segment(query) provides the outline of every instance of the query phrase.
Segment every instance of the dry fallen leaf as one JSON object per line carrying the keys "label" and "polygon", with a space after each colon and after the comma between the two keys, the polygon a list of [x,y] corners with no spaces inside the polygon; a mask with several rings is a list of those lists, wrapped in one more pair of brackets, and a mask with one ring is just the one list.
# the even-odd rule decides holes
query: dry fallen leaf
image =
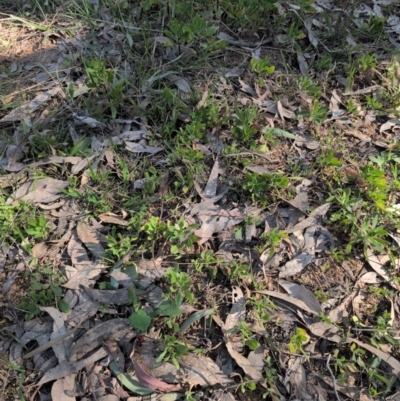
{"label": "dry fallen leaf", "polygon": [[149,372],[148,368],[142,363],[133,360],[133,365],[135,370],[136,376],[138,380],[141,385],[154,390],[163,392],[178,391],[181,387],[178,385],[172,385],[164,382],[152,376]]}
{"label": "dry fallen leaf", "polygon": [[230,311],[227,317],[223,328],[225,332],[230,330],[236,327],[238,323],[245,320],[246,316],[245,302],[245,298],[243,293],[240,287],[234,286],[232,288],[232,306]]}
{"label": "dry fallen leaf", "polygon": [[295,283],[284,280],[280,280],[279,283],[290,295],[298,299],[303,301],[307,306],[317,314],[322,313],[323,311],[315,295],[311,291],[300,285]]}
{"label": "dry fallen leaf", "polygon": [[288,277],[296,274],[300,272],[310,263],[315,259],[315,256],[305,252],[306,253],[301,253],[296,255],[294,258],[289,261],[281,268],[279,273],[279,277]]}
{"label": "dry fallen leaf", "polygon": [[95,258],[96,260],[100,260],[104,257],[105,251],[99,240],[99,236],[96,230],[91,226],[84,222],[79,222],[76,229],[78,237]]}
{"label": "dry fallen leaf", "polygon": [[8,114],[1,119],[0,118],[0,122],[9,122],[22,121],[30,117],[32,113],[33,113],[46,102],[50,100],[54,96],[62,91],[60,86],[56,86],[55,88],[49,90],[38,95],[27,104],[21,106],[14,109]]}
{"label": "dry fallen leaf", "polygon": [[377,273],[394,288],[398,291],[399,288],[397,284],[389,274],[387,270],[383,265],[378,256],[376,256],[371,248],[368,248],[367,255],[368,253],[368,262],[370,265],[375,271]]}
{"label": "dry fallen leaf", "polygon": [[111,319],[95,326],[87,331],[84,336],[79,338],[68,355],[73,356],[77,359],[88,353],[97,347],[101,345],[103,341],[111,337],[116,341],[119,341],[123,338],[132,338],[135,334],[134,330],[127,319]]}
{"label": "dry fallen leaf", "polygon": [[51,396],[52,400],[63,401],[76,401],[76,396],[70,396],[66,395],[66,390],[74,392],[76,387],[75,378],[75,373],[70,375],[66,376],[55,381],[52,386],[51,392]]}
{"label": "dry fallen leaf", "polygon": [[116,214],[109,212],[108,213],[104,213],[99,215],[98,217],[102,223],[112,224],[124,226],[129,226],[129,222],[125,220],[123,216],[120,216]]}
{"label": "dry fallen leaf", "polygon": [[287,228],[286,231],[288,233],[293,233],[297,231],[301,231],[309,227],[318,223],[318,219],[326,214],[329,209],[331,205],[331,203],[327,203],[325,204],[320,206],[315,209],[308,217],[297,224],[293,227]]}
{"label": "dry fallen leaf", "polygon": [[44,384],[67,376],[71,374],[76,373],[83,369],[85,367],[92,364],[97,361],[107,356],[107,351],[101,348],[88,357],[82,360],[75,362],[69,362],[65,360],[57,366],[46,373],[42,378],[36,385],[41,386]]}
{"label": "dry fallen leaf", "polygon": [[61,197],[62,195],[61,191],[69,185],[68,181],[59,180],[48,177],[44,178],[30,181],[24,184],[7,200],[7,204],[16,204],[17,202],[15,199],[26,201],[31,201],[34,203],[49,203],[55,201]]}
{"label": "dry fallen leaf", "polygon": [[211,358],[200,355],[188,354],[177,359],[181,367],[180,373],[182,374],[182,380],[188,383],[192,386],[199,385],[203,387],[218,385],[231,384],[232,380],[221,372],[220,368],[213,362]]}
{"label": "dry fallen leaf", "polygon": [[262,375],[252,364],[248,359],[234,349],[233,343],[229,341],[226,342],[226,347],[230,355],[243,370],[248,377],[252,380],[257,381],[261,380],[262,376]]}

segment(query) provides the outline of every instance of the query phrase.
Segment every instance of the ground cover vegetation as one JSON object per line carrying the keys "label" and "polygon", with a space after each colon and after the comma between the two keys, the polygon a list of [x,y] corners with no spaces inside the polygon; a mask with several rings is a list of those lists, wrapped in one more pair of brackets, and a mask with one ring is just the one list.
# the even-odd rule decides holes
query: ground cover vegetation
{"label": "ground cover vegetation", "polygon": [[29,0],[16,2],[0,0],[0,280],[2,287],[0,302],[0,398],[7,400],[262,400],[395,400],[399,398],[400,350],[399,322],[400,308],[400,177],[400,8],[397,1],[271,0],[137,0]]}

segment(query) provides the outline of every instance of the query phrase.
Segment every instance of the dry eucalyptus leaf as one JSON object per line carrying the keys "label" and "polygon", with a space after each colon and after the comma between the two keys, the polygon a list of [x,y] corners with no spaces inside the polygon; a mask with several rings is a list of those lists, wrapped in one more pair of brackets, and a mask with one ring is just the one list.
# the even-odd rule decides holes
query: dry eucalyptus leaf
{"label": "dry eucalyptus leaf", "polygon": [[322,337],[328,340],[336,343],[340,343],[342,340],[341,333],[339,328],[332,324],[329,324],[321,321],[321,322],[312,323],[307,325],[307,326],[311,333],[318,337]]}
{"label": "dry eucalyptus leaf", "polygon": [[10,145],[8,145],[6,153],[6,157],[8,161],[8,166],[11,166],[15,165],[24,157],[24,153],[22,149],[22,146]]}
{"label": "dry eucalyptus leaf", "polygon": [[111,319],[93,327],[86,332],[85,335],[79,338],[70,352],[70,356],[75,355],[77,359],[88,353],[102,344],[102,342],[110,338],[114,339],[116,341],[120,341],[123,337],[128,337],[132,338],[135,334],[135,332],[127,319]]}
{"label": "dry eucalyptus leaf", "polygon": [[307,393],[306,373],[305,369],[303,365],[304,361],[304,357],[298,357],[295,359],[289,359],[289,366],[286,372],[284,383],[287,389],[296,399],[303,400],[309,400],[313,398]]}
{"label": "dry eucalyptus leaf", "polygon": [[255,369],[261,373],[263,373],[262,372],[264,368],[264,360],[265,356],[264,347],[260,345],[256,350],[250,352],[247,358],[250,363]]}
{"label": "dry eucalyptus leaf", "polygon": [[46,243],[42,242],[41,242],[34,245],[31,251],[33,256],[38,259],[42,258],[47,255],[48,249]]}
{"label": "dry eucalyptus leaf", "polygon": [[38,95],[27,104],[21,106],[14,109],[8,114],[1,119],[0,118],[0,122],[9,122],[22,121],[29,118],[35,111],[54,96],[60,92],[62,89],[58,86],[54,88],[42,93]]}
{"label": "dry eucalyptus leaf", "polygon": [[75,392],[76,387],[75,378],[75,373],[70,375],[66,376],[55,381],[52,386],[51,392],[51,396],[52,400],[63,401],[76,401],[76,396],[70,396],[66,395],[66,391]]}
{"label": "dry eucalyptus leaf", "polygon": [[167,77],[170,82],[178,87],[179,90],[185,93],[191,93],[191,90],[190,85],[187,80],[186,80],[183,78],[173,74],[172,74]]}
{"label": "dry eucalyptus leaf", "polygon": [[358,387],[347,384],[343,384],[343,385],[337,382],[337,379],[334,383],[331,377],[326,375],[323,376],[315,372],[312,374],[314,375],[327,384],[333,388],[336,388],[340,393],[344,394],[350,399],[355,401],[359,401],[360,399],[359,395],[361,391],[362,390]]}
{"label": "dry eucalyptus leaf", "polygon": [[214,164],[212,169],[206,186],[203,193],[205,197],[207,199],[215,197],[217,193],[217,187],[218,177],[219,175],[223,175],[225,170],[221,167],[221,164],[218,158],[217,158]]}
{"label": "dry eucalyptus leaf", "polygon": [[298,284],[284,280],[280,280],[279,283],[290,295],[298,299],[303,301],[307,306],[317,314],[322,313],[323,311],[319,302],[316,297],[311,291],[304,287]]}
{"label": "dry eucalyptus leaf", "polygon": [[17,199],[25,201],[31,201],[34,203],[49,203],[55,201],[60,198],[63,194],[60,192],[64,189],[69,185],[68,181],[59,180],[48,177],[44,178],[30,181],[24,184],[7,200],[6,204],[15,204],[18,202],[14,200]]}
{"label": "dry eucalyptus leaf", "polygon": [[342,322],[343,319],[348,317],[349,315],[348,308],[353,299],[357,292],[353,291],[350,295],[345,298],[340,304],[329,312],[328,316],[329,320],[333,323],[338,323]]}
{"label": "dry eucalyptus leaf", "polygon": [[213,362],[211,358],[200,355],[189,354],[178,358],[178,361],[181,367],[182,376],[182,380],[188,383],[192,386],[198,385],[203,387],[207,387],[217,385],[231,384],[232,380],[223,374],[218,366]]}
{"label": "dry eucalyptus leaf", "polygon": [[[99,290],[87,287],[84,287],[85,292],[90,296],[90,298],[103,304],[118,305],[124,305],[129,303],[129,297],[128,288],[123,288],[115,290]],[[133,290],[139,294],[144,292],[141,290]]]}
{"label": "dry eucalyptus leaf", "polygon": [[79,116],[78,114],[74,113],[72,113],[73,116],[76,122],[80,124],[84,124],[89,126],[93,128],[103,128],[107,127],[102,123],[95,119],[91,117],[85,116]]}
{"label": "dry eucalyptus leaf", "polygon": [[224,326],[224,331],[227,331],[237,326],[239,322],[244,321],[246,317],[245,302],[244,295],[240,287],[234,286],[232,288],[232,306],[230,311],[226,319]]}
{"label": "dry eucalyptus leaf", "polygon": [[127,150],[134,153],[148,153],[153,155],[160,152],[164,150],[164,148],[160,147],[153,147],[136,143],[130,142],[125,141],[125,146],[126,150]]}
{"label": "dry eucalyptus leaf", "polygon": [[92,364],[101,359],[107,356],[107,351],[101,348],[93,354],[86,358],[82,360],[75,362],[69,362],[65,360],[56,367],[47,372],[37,384],[39,387],[47,383],[67,376],[71,374],[76,373],[80,371],[87,366]]}
{"label": "dry eucalyptus leaf", "polygon": [[398,291],[398,286],[394,281],[390,275],[387,270],[379,259],[378,256],[376,256],[371,248],[368,248],[367,254],[368,256],[368,262],[369,264],[375,271],[377,273],[394,288]]}
{"label": "dry eucalyptus leaf", "polygon": [[129,222],[124,219],[123,217],[113,213],[109,212],[108,213],[104,213],[99,215],[98,217],[102,223],[112,224],[124,226],[129,226]]}
{"label": "dry eucalyptus leaf", "polygon": [[76,229],[78,237],[95,258],[95,259],[100,260],[104,257],[105,251],[99,239],[98,233],[95,229],[84,222],[79,222]]}
{"label": "dry eucalyptus leaf", "polygon": [[323,216],[325,216],[329,209],[331,205],[331,203],[327,203],[325,204],[320,206],[315,209],[308,217],[297,224],[293,227],[287,228],[286,231],[288,233],[293,233],[297,231],[301,231],[309,227],[318,223],[318,219]]}
{"label": "dry eucalyptus leaf", "polygon": [[290,295],[288,295],[281,293],[273,291],[265,290],[259,290],[254,292],[259,293],[266,295],[276,298],[280,299],[291,304],[296,307],[298,307],[301,309],[314,315],[318,315],[314,310],[310,309],[308,305],[306,305],[303,301],[296,298]]}
{"label": "dry eucalyptus leaf", "polygon": [[[53,307],[40,307],[41,310],[46,312],[50,315],[53,320],[53,331],[50,338],[52,340],[61,336],[65,334],[68,331],[64,325],[64,321],[62,313],[57,309]],[[73,337],[71,336],[58,343],[52,346],[54,352],[57,358],[60,363],[67,358],[72,344]]]}
{"label": "dry eucalyptus leaf", "polygon": [[281,268],[279,273],[279,277],[288,277],[296,274],[300,272],[310,263],[315,259],[315,256],[308,253],[301,253],[296,255],[293,259],[289,261]]}
{"label": "dry eucalyptus leaf", "polygon": [[149,388],[153,390],[164,392],[173,391],[178,391],[182,388],[178,385],[172,385],[164,382],[158,379],[151,375],[148,368],[142,363],[133,360],[133,365],[135,370],[136,376],[140,384],[145,387]]}
{"label": "dry eucalyptus leaf", "polygon": [[229,342],[226,342],[226,347],[230,355],[243,370],[248,377],[252,380],[257,381],[261,380],[262,376],[262,374],[254,367],[250,361],[241,354],[234,349],[234,345],[231,341],[227,341]]}

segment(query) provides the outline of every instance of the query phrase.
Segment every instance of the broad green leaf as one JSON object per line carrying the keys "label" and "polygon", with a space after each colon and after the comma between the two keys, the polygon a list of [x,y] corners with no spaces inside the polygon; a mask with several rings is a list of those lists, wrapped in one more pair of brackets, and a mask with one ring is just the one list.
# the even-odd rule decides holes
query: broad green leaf
{"label": "broad green leaf", "polygon": [[178,332],[181,333],[191,326],[193,323],[200,319],[213,313],[214,311],[213,307],[212,309],[208,309],[196,312],[192,314],[189,318],[184,321],[180,328]]}
{"label": "broad green leaf", "polygon": [[271,133],[277,136],[284,137],[295,140],[299,139],[298,138],[297,136],[291,133],[281,129],[275,128],[266,128],[261,132],[266,133]]}
{"label": "broad green leaf", "polygon": [[134,393],[140,395],[147,395],[153,393],[154,391],[145,387],[142,387],[139,382],[131,377],[130,375],[122,373],[119,371],[114,361],[109,364],[109,366],[112,372],[116,375],[117,379],[121,382],[122,385]]}
{"label": "broad green leaf", "polygon": [[66,302],[64,300],[60,300],[58,303],[58,308],[61,312],[66,313],[70,312],[70,305]]}
{"label": "broad green leaf", "polygon": [[152,320],[150,316],[144,311],[143,310],[139,310],[131,315],[130,314],[129,321],[133,328],[134,328],[141,331],[146,331],[150,325]]}

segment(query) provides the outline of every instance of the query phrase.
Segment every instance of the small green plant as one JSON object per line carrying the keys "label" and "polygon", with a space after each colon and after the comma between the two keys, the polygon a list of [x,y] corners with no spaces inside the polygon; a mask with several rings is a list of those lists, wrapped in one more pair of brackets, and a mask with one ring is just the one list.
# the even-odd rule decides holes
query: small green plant
{"label": "small green plant", "polygon": [[49,231],[49,227],[48,227],[46,219],[44,215],[40,215],[40,216],[34,219],[28,221],[28,225],[25,231],[30,235],[37,239],[45,239]]}
{"label": "small green plant", "polygon": [[302,328],[297,327],[296,330],[296,334],[295,334],[290,338],[289,347],[289,351],[292,353],[301,353],[305,355],[306,357],[306,354],[303,349],[303,346],[308,342],[309,338],[306,330]]}
{"label": "small green plant", "polygon": [[383,35],[384,33],[385,22],[386,20],[384,17],[372,16],[367,23],[362,26],[362,31],[364,31],[367,36],[372,36],[374,37]]}
{"label": "small green plant", "polygon": [[192,281],[190,277],[187,273],[180,271],[179,267],[177,264],[173,269],[168,267],[165,278],[169,286],[169,291],[173,294],[179,293],[183,294],[190,303],[192,303],[196,300],[191,290]]}
{"label": "small green plant", "polygon": [[323,54],[316,62],[316,66],[318,70],[327,71],[328,71],[333,68],[334,63],[331,55],[327,54]]}
{"label": "small green plant", "polygon": [[334,149],[328,149],[327,151],[318,158],[318,163],[323,167],[339,167],[343,164],[341,160],[336,157],[336,154]]}
{"label": "small green plant", "polygon": [[182,246],[187,247],[192,247],[193,245],[198,239],[193,233],[193,230],[199,226],[197,224],[193,224],[185,227],[185,222],[184,218],[180,218],[177,224],[173,225],[172,223],[168,221],[165,230],[165,236],[171,243],[171,253],[176,255],[181,254]]}
{"label": "small green plant", "polygon": [[218,266],[220,262],[220,258],[214,256],[214,252],[211,250],[207,250],[201,252],[198,258],[191,260],[192,268],[198,272],[203,272],[204,269],[208,270],[212,279],[215,279],[218,270]]}
{"label": "small green plant", "polygon": [[250,107],[243,110],[237,108],[235,114],[236,116],[235,123],[232,129],[232,133],[239,139],[241,139],[246,142],[250,140],[257,132],[257,129],[252,125],[255,119],[257,114],[257,109],[254,107]]}
{"label": "small green plant", "polygon": [[324,293],[322,290],[316,290],[314,294],[315,294],[316,298],[321,302],[325,302],[329,299],[328,298]]}
{"label": "small green plant", "polygon": [[376,59],[374,55],[365,54],[361,56],[358,62],[359,67],[365,72],[372,69],[376,67]]}
{"label": "small green plant", "polygon": [[312,82],[311,78],[301,76],[298,81],[299,83],[300,89],[304,91],[310,96],[317,100],[321,97],[322,93],[322,88]]}
{"label": "small green plant", "polygon": [[111,229],[111,234],[107,236],[108,243],[108,247],[105,253],[110,256],[115,258],[116,260],[120,260],[132,250],[133,245],[139,237],[138,233],[133,232],[128,235],[124,235],[116,232],[115,226]]}
{"label": "small green plant", "polygon": [[166,228],[166,224],[162,222],[160,222],[158,217],[154,216],[151,216],[149,220],[141,227],[141,231],[142,231],[147,235],[147,239],[150,243],[151,242],[155,241],[160,234],[164,233],[164,232]]}
{"label": "small green plant", "polygon": [[270,311],[276,310],[276,307],[273,303],[268,297],[264,296],[258,297],[260,296],[256,295],[248,299],[246,303],[253,308],[253,312],[256,318],[262,325],[267,322],[271,319]]}
{"label": "small green plant", "polygon": [[265,240],[265,244],[263,244],[260,248],[259,246],[259,251],[262,253],[265,249],[269,249],[269,257],[271,257],[276,253],[277,249],[280,245],[282,240],[288,238],[288,234],[284,231],[278,229],[280,228],[273,228],[268,232],[264,232],[261,236],[262,239]]}
{"label": "small green plant", "polygon": [[123,102],[123,96],[125,84],[125,81],[117,78],[117,74],[115,70],[106,67],[106,65],[104,61],[100,59],[92,59],[84,61],[84,66],[85,72],[89,80],[88,87],[95,89],[100,92],[104,92],[108,99],[111,112],[111,116],[114,120],[117,115],[117,109]]}
{"label": "small green plant", "polygon": [[57,305],[60,311],[64,312],[68,312],[70,308],[68,304],[61,299],[62,293],[61,285],[65,283],[65,279],[59,270],[53,270],[51,266],[45,265],[43,266],[37,265],[32,272],[28,271],[24,273],[24,278],[29,284],[29,295],[22,298],[19,308],[27,312],[25,319],[28,320],[41,313],[39,306],[48,306]]}
{"label": "small green plant", "polygon": [[356,113],[358,111],[358,107],[354,100],[350,98],[347,102],[346,107],[347,111],[350,113]]}
{"label": "small green plant", "polygon": [[268,58],[264,59],[258,59],[253,57],[250,61],[250,65],[253,72],[257,74],[265,74],[269,75],[273,73],[275,70],[275,66],[270,65],[270,61]]}
{"label": "small green plant", "polygon": [[362,220],[360,225],[353,226],[351,234],[352,234],[351,240],[346,247],[346,252],[350,253],[355,244],[363,244],[364,253],[367,258],[368,252],[368,246],[375,250],[381,253],[385,253],[388,246],[389,246],[389,242],[383,238],[388,235],[387,230],[382,225],[378,225],[379,217],[380,216],[376,215],[371,219],[366,217]]}
{"label": "small green plant", "polygon": [[134,289],[130,288],[129,287],[128,292],[130,301],[134,310],[134,312],[128,317],[129,321],[133,328],[140,331],[146,331],[150,325],[153,318],[144,311],[145,310],[140,309],[140,303],[138,302],[136,294]]}
{"label": "small green plant", "polygon": [[307,121],[313,122],[318,125],[320,125],[326,120],[328,112],[328,110],[325,106],[321,106],[318,102],[315,102],[310,110],[298,112],[298,116],[302,116],[309,120]]}
{"label": "small green plant", "polygon": [[366,101],[370,109],[375,110],[381,110],[383,106],[383,103],[379,102],[374,96],[370,96],[366,95]]}
{"label": "small green plant", "polygon": [[163,350],[156,360],[158,362],[164,361],[166,362],[170,361],[178,369],[180,369],[180,364],[179,366],[178,358],[187,354],[190,349],[187,345],[180,341],[174,336],[168,335],[164,335],[162,339],[163,345]]}
{"label": "small green plant", "polygon": [[254,350],[258,348],[259,344],[257,340],[254,339],[254,335],[247,325],[244,321],[242,321],[238,323],[238,328],[241,339],[243,345],[247,346],[250,350]]}

